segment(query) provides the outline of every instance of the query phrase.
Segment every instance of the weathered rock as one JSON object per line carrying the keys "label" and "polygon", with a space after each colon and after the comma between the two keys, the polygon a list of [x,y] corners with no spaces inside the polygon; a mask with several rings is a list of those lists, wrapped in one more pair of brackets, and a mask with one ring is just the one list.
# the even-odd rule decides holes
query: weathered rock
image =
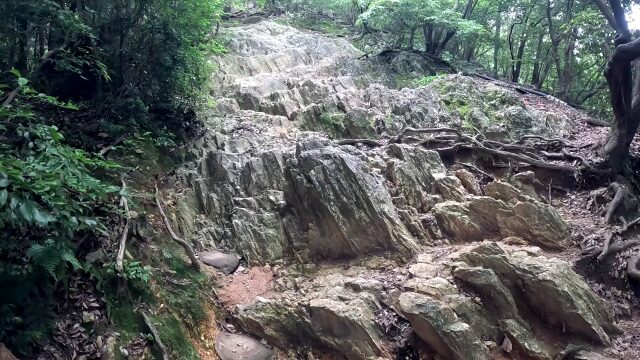
{"label": "weathered rock", "polygon": [[324,147],[308,150],[298,150],[297,158],[290,160],[287,172],[289,187],[285,193],[288,202],[295,210],[296,229],[287,229],[295,244],[300,243],[310,258],[333,259],[358,256],[389,251],[406,258],[417,250],[417,244],[402,223],[381,178],[373,175],[359,156],[329,147]]}
{"label": "weathered rock", "polygon": [[538,245],[551,249],[562,249],[566,247],[570,238],[570,232],[568,227],[554,208],[548,205],[539,202],[532,201],[516,202],[510,212],[498,212],[498,220],[503,236],[520,236],[532,243]]}
{"label": "weathered rock", "polygon": [[458,202],[448,201],[435,205],[432,210],[443,232],[457,240],[466,242],[479,241],[497,234],[499,230],[496,216],[498,211],[507,209],[506,204],[490,197],[470,197],[468,201],[464,202]]}
{"label": "weathered rock", "polygon": [[410,292],[401,293],[398,301],[399,307],[403,314],[409,321],[412,327],[419,337],[444,358],[456,360],[491,360],[490,352],[479,338],[474,333],[469,324],[462,321],[453,310],[441,302],[424,295]]}
{"label": "weathered rock", "polygon": [[518,312],[514,298],[510,292],[497,276],[493,270],[480,267],[457,266],[453,271],[453,275],[482,298],[483,302],[484,308],[492,312],[493,315],[499,318],[514,318],[518,316]]}
{"label": "weathered rock", "polygon": [[525,251],[517,251],[509,253],[495,243],[486,243],[460,255],[460,259],[471,265],[493,270],[499,279],[509,290],[516,302],[520,301],[532,309],[546,322],[552,327],[563,329],[568,332],[580,335],[602,344],[608,344],[610,340],[610,335],[616,332],[611,312],[582,279],[574,272],[569,264],[559,259],[540,256],[533,256]]}
{"label": "weathered rock", "polygon": [[444,278],[436,277],[428,279],[418,278],[413,278],[408,280],[403,284],[403,288],[406,290],[417,293],[430,296],[436,299],[441,299],[449,295],[455,295],[459,293],[456,287]]}
{"label": "weathered rock", "polygon": [[445,200],[463,201],[466,195],[466,191],[461,182],[460,179],[454,176],[444,176],[436,178],[435,187],[438,192],[442,195]]}
{"label": "weathered rock", "polygon": [[228,275],[234,272],[238,268],[240,261],[240,257],[236,254],[228,254],[217,251],[209,251],[207,252],[203,252],[198,254],[199,258],[204,263],[220,270],[225,274]]}
{"label": "weathered rock", "polygon": [[521,200],[525,201],[530,200],[521,191],[512,185],[508,183],[501,181],[494,181],[486,185],[485,190],[486,195],[502,201],[507,202]]}
{"label": "weathered rock", "polygon": [[393,144],[388,147],[386,151],[390,158],[388,162],[386,171],[388,178],[397,188],[399,193],[404,196],[409,205],[419,208],[424,207],[427,196],[433,192],[436,178],[445,176],[446,170],[437,152],[425,150],[417,147],[399,144]]}
{"label": "weathered rock", "polygon": [[463,169],[459,169],[454,172],[455,176],[459,179],[462,185],[466,190],[469,194],[480,196],[482,195],[482,190],[477,180],[473,174],[467,170]]}
{"label": "weathered rock", "polygon": [[434,206],[433,212],[437,219],[440,226],[446,234],[459,241],[476,241],[500,234],[502,237],[519,236],[531,243],[551,249],[561,249],[567,246],[570,235],[568,227],[554,208],[538,201],[524,194],[514,186],[500,181],[494,181],[486,186],[485,192],[488,196],[467,196],[465,201],[459,202],[444,202]]}
{"label": "weathered rock", "polygon": [[538,340],[526,324],[514,319],[508,319],[506,320],[500,321],[500,327],[505,333],[516,350],[531,359],[549,360],[553,359],[554,350],[539,340]]}
{"label": "weathered rock", "polygon": [[267,348],[260,342],[252,338],[243,335],[227,333],[219,333],[215,339],[215,349],[222,360],[268,360],[273,359],[273,352]]}
{"label": "weathered rock", "polygon": [[[430,87],[437,91],[442,101],[452,113],[462,121],[464,125],[475,128],[490,138],[498,140],[517,140],[523,133],[551,134],[562,136],[568,134],[571,127],[571,122],[568,118],[544,114],[528,109],[517,94],[510,90],[495,85],[490,82],[483,82],[459,75],[452,75],[435,80]],[[550,121],[555,125],[550,125]]]}
{"label": "weathered rock", "polygon": [[18,358],[14,356],[12,352],[8,349],[4,343],[0,342],[0,360],[18,360]]}
{"label": "weathered rock", "polygon": [[289,300],[289,293],[280,298],[258,301],[239,309],[238,319],[249,332],[265,339],[269,342],[284,348],[291,348],[307,346],[330,349],[345,355],[349,359],[366,359],[379,356],[384,352],[381,332],[375,322],[375,314],[383,307],[375,296],[367,290],[380,291],[378,286],[361,278],[350,278],[339,275],[318,278],[309,290],[313,292],[307,296],[299,296],[294,300]]}

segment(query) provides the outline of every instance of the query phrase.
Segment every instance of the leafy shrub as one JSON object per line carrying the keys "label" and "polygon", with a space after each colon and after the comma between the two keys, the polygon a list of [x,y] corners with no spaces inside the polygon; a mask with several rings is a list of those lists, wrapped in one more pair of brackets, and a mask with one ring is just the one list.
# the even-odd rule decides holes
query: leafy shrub
{"label": "leafy shrub", "polygon": [[24,78],[18,77],[17,83],[20,95],[10,104],[3,106],[0,115],[0,137],[10,140],[0,144],[0,201],[0,286],[3,290],[3,295],[0,299],[0,338],[21,353],[26,353],[31,345],[39,340],[49,331],[53,314],[51,307],[52,295],[55,288],[66,281],[70,272],[84,268],[75,253],[74,242],[80,234],[88,236],[105,231],[100,214],[110,211],[104,201],[117,189],[91,175],[95,170],[113,168],[112,164],[90,156],[82,150],[71,148],[63,143],[64,137],[56,127],[40,124],[31,104],[38,101],[71,107],[33,91]]}

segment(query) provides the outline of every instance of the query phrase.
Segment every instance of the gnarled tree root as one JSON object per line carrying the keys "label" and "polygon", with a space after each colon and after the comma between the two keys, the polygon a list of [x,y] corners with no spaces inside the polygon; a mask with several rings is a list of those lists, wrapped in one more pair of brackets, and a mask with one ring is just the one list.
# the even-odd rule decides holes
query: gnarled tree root
{"label": "gnarled tree root", "polygon": [[197,271],[201,270],[200,264],[191,245],[177,235],[174,231],[167,216],[166,215],[163,209],[162,202],[157,184],[155,184],[155,194],[156,204],[163,220],[165,226],[169,232],[173,240],[177,243],[183,247],[188,256],[191,261],[192,265]]}
{"label": "gnarled tree root", "polygon": [[637,281],[640,281],[640,271],[638,268],[638,264],[640,261],[640,253],[638,253],[628,259],[627,266],[627,273],[629,277],[630,278]]}
{"label": "gnarled tree root", "polygon": [[[538,149],[540,147],[525,145],[526,139],[534,139],[549,143],[559,144],[563,147],[576,147],[562,139],[550,139],[536,135],[525,135],[518,142],[507,144],[491,140],[478,141],[482,134],[475,137],[463,134],[460,130],[448,127],[428,128],[417,128],[407,127],[396,136],[389,139],[386,143],[391,144],[405,142],[410,139],[413,144],[417,139],[411,135],[430,134],[441,134],[423,140],[418,143],[422,146],[435,145],[433,150],[443,153],[450,153],[463,149],[477,152],[486,155],[493,156],[538,168],[572,173],[576,173],[584,169],[600,175],[608,172],[593,167],[587,160],[580,156],[564,150],[558,153],[551,153]],[[367,139],[345,139],[337,142],[338,145],[350,145],[363,144],[368,146],[377,147],[384,145],[383,141]],[[553,160],[576,160],[580,163],[581,167],[551,162],[544,159]]]}
{"label": "gnarled tree root", "polygon": [[605,222],[610,224],[613,219],[613,216],[616,210],[624,200],[627,193],[623,186],[617,182],[611,183],[611,188],[616,192],[613,199],[609,205],[606,212],[605,217]]}
{"label": "gnarled tree root", "polygon": [[[636,246],[640,245],[640,239],[636,239],[634,240],[628,240],[614,243],[609,245],[608,249],[605,253],[599,260],[601,261],[615,254],[626,250]],[[582,259],[591,259],[599,257],[599,255],[602,255],[604,248],[598,246],[594,246],[583,250],[582,255]]]}

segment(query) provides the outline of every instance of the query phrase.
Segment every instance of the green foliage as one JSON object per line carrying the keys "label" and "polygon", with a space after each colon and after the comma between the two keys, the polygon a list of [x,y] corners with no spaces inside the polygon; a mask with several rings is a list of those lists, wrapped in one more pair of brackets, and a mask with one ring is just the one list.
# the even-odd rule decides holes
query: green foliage
{"label": "green foliage", "polygon": [[[14,67],[34,83],[33,87],[44,93],[67,100],[82,101],[86,108],[101,108],[98,112],[88,111],[87,117],[98,117],[100,130],[116,137],[125,132],[138,131],[155,133],[156,129],[169,129],[172,133],[193,127],[194,116],[185,116],[186,110],[199,106],[204,100],[204,88],[211,72],[208,55],[226,53],[224,45],[212,32],[222,13],[223,0],[174,1],[170,0],[134,0],[123,2],[115,2],[108,0],[89,0],[78,2],[74,0],[42,1],[17,0],[0,2],[0,10],[6,20],[0,24],[0,71],[7,71]],[[76,139],[70,133],[84,132],[86,128],[82,124],[56,123],[70,139]],[[90,141],[81,137],[81,145],[86,149],[95,150]]]}
{"label": "green foliage", "polygon": [[420,28],[423,26],[431,26],[440,31],[447,31],[451,30],[456,31],[458,35],[463,37],[474,36],[482,32],[483,28],[476,22],[464,19],[461,13],[456,8],[456,1],[452,0],[374,0],[370,4],[365,12],[361,14],[358,20],[359,24],[365,24],[381,30],[404,31],[408,28]]}
{"label": "green foliage", "polygon": [[345,113],[322,113],[319,118],[319,127],[323,130],[335,136],[340,136],[344,133],[345,127],[344,121],[345,117]]}
{"label": "green foliage", "polygon": [[152,321],[157,324],[158,330],[163,341],[171,351],[172,355],[172,358],[178,358],[188,360],[199,360],[200,358],[197,352],[190,341],[185,335],[186,333],[182,324],[173,314],[164,314],[161,316],[155,317]]}
{"label": "green foliage", "polygon": [[[90,156],[82,150],[71,148],[63,143],[64,137],[56,127],[36,123],[38,118],[32,107],[34,102],[46,102],[71,108],[71,104],[63,104],[33,91],[20,76],[16,81],[20,95],[10,104],[1,108],[0,119],[0,137],[11,140],[0,145],[0,206],[0,287],[7,290],[0,301],[0,313],[7,315],[0,317],[0,337],[15,345],[18,351],[25,352],[49,330],[52,313],[50,309],[51,295],[59,282],[64,282],[71,271],[83,269],[75,254],[73,242],[79,234],[103,233],[105,229],[98,210],[109,211],[104,203],[110,194],[116,192],[116,188],[94,177],[92,172],[113,168],[112,164]],[[42,312],[32,312],[33,308],[41,308]]]}

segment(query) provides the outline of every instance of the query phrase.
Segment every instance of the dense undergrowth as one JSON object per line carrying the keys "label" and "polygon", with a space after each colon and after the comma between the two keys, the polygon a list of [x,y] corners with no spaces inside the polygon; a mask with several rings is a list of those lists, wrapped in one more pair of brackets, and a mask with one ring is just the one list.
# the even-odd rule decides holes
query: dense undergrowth
{"label": "dense undergrowth", "polygon": [[[111,1],[37,1],[19,0],[1,2],[0,9],[5,19],[0,26],[0,286],[0,339],[19,357],[30,358],[47,348],[61,347],[50,341],[62,330],[55,324],[65,317],[75,320],[69,313],[83,314],[84,308],[74,308],[70,299],[78,282],[85,281],[94,284],[101,297],[94,305],[102,307],[108,319],[99,318],[96,322],[119,331],[118,345],[125,347],[145,329],[138,312],[140,304],[165,308],[152,314],[168,346],[185,358],[198,358],[186,336],[204,316],[199,299],[207,278],[187,271],[179,251],[159,233],[153,233],[145,240],[155,242],[153,249],[143,242],[128,248],[123,274],[115,271],[114,262],[117,239],[122,231],[123,212],[117,201],[122,197],[128,198],[141,229],[154,209],[149,201],[153,175],[161,175],[169,169],[170,156],[159,156],[198,133],[198,123],[195,112],[206,99],[206,84],[212,69],[207,60],[211,54],[222,53],[226,50],[213,30],[223,14],[223,2],[214,0],[182,1],[151,0]],[[148,255],[162,248],[161,254]]]}

